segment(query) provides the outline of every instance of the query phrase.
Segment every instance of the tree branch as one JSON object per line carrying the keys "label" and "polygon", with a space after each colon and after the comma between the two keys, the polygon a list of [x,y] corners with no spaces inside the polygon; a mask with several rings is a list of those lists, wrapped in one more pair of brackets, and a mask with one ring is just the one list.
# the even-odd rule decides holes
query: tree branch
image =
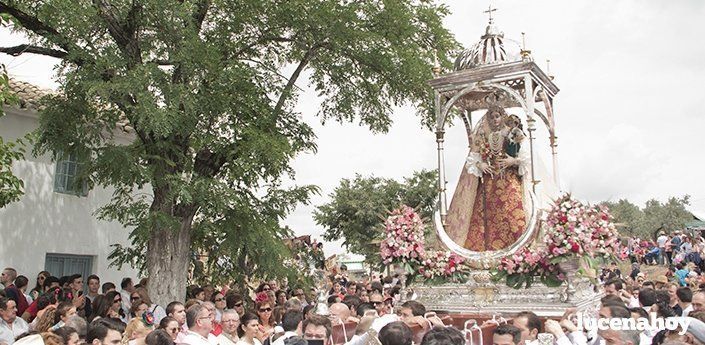
{"label": "tree branch", "polygon": [[57,58],[62,59],[66,58],[68,53],[64,51],[48,48],[42,47],[26,44],[16,46],[12,47],[0,47],[0,52],[5,53],[12,56],[18,56],[24,53],[38,54]]}
{"label": "tree branch", "polygon": [[281,94],[273,111],[274,116],[277,117],[280,113],[283,107],[286,100],[290,95],[296,81],[300,75],[300,74],[316,53],[318,49],[319,49],[325,45],[324,43],[320,43],[310,47],[306,52],[295,70],[292,74],[284,88]]}
{"label": "tree branch", "polygon": [[196,9],[192,15],[194,23],[198,33],[200,32],[204,21],[211,4],[211,0],[202,0],[196,5]]}

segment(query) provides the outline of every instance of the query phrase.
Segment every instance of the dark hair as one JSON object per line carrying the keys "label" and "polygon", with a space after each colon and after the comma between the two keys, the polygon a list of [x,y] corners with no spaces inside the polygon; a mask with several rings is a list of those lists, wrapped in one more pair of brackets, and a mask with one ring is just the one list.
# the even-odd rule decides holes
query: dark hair
{"label": "dark hair", "polygon": [[45,279],[43,287],[46,288],[47,288],[53,284],[55,283],[60,284],[59,278],[58,278],[54,276],[50,276]]}
{"label": "dark hair", "polygon": [[59,323],[57,322],[61,321],[61,316],[66,316],[66,315],[70,309],[74,307],[72,302],[67,301],[63,301],[65,302],[62,302],[57,306],[54,320],[54,324]]}
{"label": "dark hair", "polygon": [[693,293],[691,289],[688,287],[681,287],[677,289],[676,293],[677,297],[680,301],[685,303],[685,302],[689,303],[692,302]]}
{"label": "dark hair", "polygon": [[604,305],[625,305],[624,301],[618,296],[610,294],[611,295],[605,295],[605,296],[601,298],[601,304]]}
{"label": "dark hair", "polygon": [[176,319],[170,316],[166,316],[161,319],[159,323],[158,329],[166,329],[166,328],[171,321],[179,323],[178,322]]}
{"label": "dark hair", "polygon": [[312,309],[317,305],[314,304],[307,304],[303,309],[304,320],[305,319],[306,319],[309,312]]}
{"label": "dark hair", "polygon": [[412,312],[413,316],[424,316],[426,313],[426,309],[424,305],[416,301],[406,301],[408,302],[404,302],[401,306],[403,308],[409,308]]}
{"label": "dark hair", "polygon": [[86,341],[88,344],[92,343],[94,339],[98,339],[101,343],[107,335],[109,330],[117,331],[122,335],[125,330],[125,324],[118,319],[110,318],[100,318],[90,323],[87,333],[86,337]]}
{"label": "dark hair", "polygon": [[422,340],[421,345],[451,345],[464,344],[465,340],[463,334],[457,329],[453,327],[444,327],[436,326],[429,331],[423,336]]}
{"label": "dark hair", "polygon": [[116,285],[114,283],[110,282],[107,282],[102,284],[101,289],[102,293],[105,294],[110,290],[112,290],[116,289]]}
{"label": "dark hair", "polygon": [[51,276],[51,274],[47,271],[42,271],[36,276],[44,276],[45,278],[44,282],[41,285],[38,281],[32,291],[36,291],[40,293],[44,292],[44,287],[49,285],[46,284],[47,280],[47,278]]}
{"label": "dark hair", "polygon": [[344,303],[350,310],[355,311],[356,311],[358,307],[362,302],[362,301],[360,297],[356,295],[352,295],[348,294],[343,298],[342,303]]}
{"label": "dark hair", "polygon": [[284,340],[284,345],[307,345],[309,344],[307,340],[301,337],[297,336],[293,336]]}
{"label": "dark hair", "polygon": [[23,275],[20,275],[15,279],[14,284],[18,290],[19,289],[20,289],[27,286],[28,284],[28,279],[27,277]]}
{"label": "dark hair", "polygon": [[369,303],[362,303],[357,307],[356,312],[359,317],[363,317],[366,311],[369,310],[376,310],[376,309],[373,304]]}
{"label": "dark hair", "polygon": [[63,288],[69,281],[70,276],[63,276],[58,279],[59,286]]}
{"label": "dark hair", "polygon": [[70,276],[69,277],[67,281],[69,284],[73,284],[73,282],[77,279],[82,278],[82,275],[80,274],[74,274]]}
{"label": "dark hair", "polygon": [[527,327],[529,331],[536,329],[538,334],[543,332],[542,323],[539,317],[534,313],[530,311],[523,311],[521,312],[515,316],[515,319],[522,317],[526,318],[527,320]]}
{"label": "dark hair", "polygon": [[337,303],[337,299],[340,297],[338,295],[334,294],[335,295],[330,295],[327,300],[327,303],[329,306],[335,303]]}
{"label": "dark hair", "polygon": [[636,313],[638,314],[640,318],[647,318],[647,320],[649,316],[645,309],[641,307],[636,307],[632,308],[628,308],[629,312],[632,313]]}
{"label": "dark hair", "polygon": [[293,310],[288,310],[283,314],[282,319],[282,327],[286,333],[286,331],[295,331],[300,323],[303,321],[303,314],[301,311]]}
{"label": "dark hair", "polygon": [[310,325],[319,326],[324,326],[326,330],[326,338],[330,337],[332,333],[332,325],[330,320],[326,317],[319,315],[312,315],[304,320],[302,324],[302,332],[305,332],[306,328]]}
{"label": "dark hair", "polygon": [[92,280],[98,280],[96,281],[100,282],[100,278],[97,275],[93,274],[87,277],[87,283],[91,281]]}
{"label": "dark hair", "polygon": [[256,293],[260,293],[260,292],[264,291],[264,287],[266,286],[270,288],[271,291],[271,285],[268,283],[264,282],[260,284],[255,291]]}
{"label": "dark hair", "polygon": [[132,279],[128,277],[124,278],[123,278],[121,282],[121,289],[123,289],[123,290],[132,283]]}
{"label": "dark hair", "polygon": [[646,281],[642,283],[642,288],[649,288],[649,286],[652,290],[654,287],[654,282],[652,281]]}
{"label": "dark hair", "polygon": [[647,288],[646,289],[642,288],[639,292],[638,300],[643,307],[647,307],[651,306],[656,303],[657,296],[655,290]]}
{"label": "dark hair", "polygon": [[234,293],[228,293],[225,297],[226,301],[226,305],[228,309],[234,309],[236,304],[239,302],[243,301],[242,297],[240,294]]}
{"label": "dark hair", "polygon": [[64,326],[57,329],[52,332],[54,333],[62,338],[64,342],[64,344],[68,344],[69,341],[72,334],[77,334],[80,338],[80,334],[78,334],[77,330],[71,327]]}
{"label": "dark hair", "polygon": [[200,287],[197,287],[192,290],[191,291],[191,298],[192,298],[196,299],[196,296],[202,292],[206,291],[204,289]]}
{"label": "dark hair", "polygon": [[492,334],[497,335],[511,335],[512,337],[512,341],[514,344],[518,344],[521,340],[521,330],[518,328],[512,325],[506,324],[502,324],[498,326],[497,327]]}
{"label": "dark hair", "polygon": [[604,284],[605,288],[606,287],[610,285],[614,285],[615,289],[618,290],[618,291],[623,289],[623,284],[621,280],[622,279],[615,278],[614,278],[607,280]]}
{"label": "dark hair", "polygon": [[172,345],[175,343],[170,336],[164,329],[158,329],[151,332],[146,336],[145,341],[146,345]]}
{"label": "dark hair", "polygon": [[604,305],[603,307],[607,308],[610,310],[611,318],[630,318],[631,314],[628,308],[623,305],[616,305],[612,304],[614,305]]}
{"label": "dark hair", "polygon": [[238,337],[242,338],[245,334],[243,326],[244,327],[246,327],[249,322],[255,320],[259,323],[260,322],[260,318],[259,317],[256,313],[250,312],[245,312],[241,318],[241,321],[239,326],[237,330]]}
{"label": "dark hair", "polygon": [[403,322],[399,321],[395,321],[388,324],[383,327],[380,331],[378,337],[379,340],[382,345],[412,345],[412,341],[413,335],[411,330],[408,325]]}
{"label": "dark hair", "polygon": [[0,309],[3,310],[7,310],[7,304],[11,299],[7,297],[0,297]]}
{"label": "dark hair", "polygon": [[171,301],[167,306],[165,311],[167,315],[173,314],[176,306],[179,305],[183,306],[183,303],[182,303],[178,301]]}

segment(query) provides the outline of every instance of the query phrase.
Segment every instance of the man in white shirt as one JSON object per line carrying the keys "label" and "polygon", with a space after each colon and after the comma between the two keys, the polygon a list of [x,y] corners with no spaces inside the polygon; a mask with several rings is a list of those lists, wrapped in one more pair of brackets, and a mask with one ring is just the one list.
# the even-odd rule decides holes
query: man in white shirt
{"label": "man in white shirt", "polygon": [[17,307],[15,301],[5,297],[0,298],[0,343],[5,343],[9,345],[13,344],[16,337],[28,331],[29,331],[29,326],[26,321],[21,318],[17,317]]}
{"label": "man in white shirt", "polygon": [[681,287],[676,290],[676,300],[682,311],[681,317],[687,317],[689,313],[694,309],[691,303],[693,298],[693,294],[691,289],[687,287]]}
{"label": "man in white shirt", "polygon": [[222,333],[217,336],[217,340],[220,345],[235,345],[239,340],[237,330],[240,324],[240,320],[239,315],[235,310],[231,309],[227,309],[223,311],[221,318]]}
{"label": "man in white shirt", "polygon": [[217,345],[217,343],[211,343],[208,338],[210,333],[213,328],[213,323],[211,314],[207,308],[199,304],[197,304],[190,307],[186,312],[186,321],[188,328],[188,335],[184,336],[183,343],[190,345]]}
{"label": "man in white shirt", "polygon": [[534,313],[529,311],[522,311],[513,318],[513,325],[518,328],[521,332],[521,339],[520,344],[537,344],[537,335],[542,332],[541,327],[542,326],[541,321],[538,316]]}
{"label": "man in white shirt", "polygon": [[660,233],[657,239],[657,243],[659,250],[658,264],[663,264],[664,262],[664,258],[666,246],[666,242],[668,241],[668,238],[664,232],[660,232]]}
{"label": "man in white shirt", "polygon": [[282,326],[285,332],[284,334],[275,341],[274,341],[272,345],[284,345],[284,341],[289,338],[302,335],[302,330],[303,312],[296,310],[289,310],[285,312],[282,318]]}

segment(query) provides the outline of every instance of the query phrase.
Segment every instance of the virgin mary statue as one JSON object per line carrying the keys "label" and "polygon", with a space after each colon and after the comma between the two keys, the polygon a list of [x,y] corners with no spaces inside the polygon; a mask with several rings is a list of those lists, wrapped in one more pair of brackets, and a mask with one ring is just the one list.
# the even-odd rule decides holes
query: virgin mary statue
{"label": "virgin mary statue", "polygon": [[448,213],[448,223],[451,237],[467,249],[480,252],[504,249],[515,243],[527,228],[527,214],[525,210],[523,176],[528,174],[528,156],[522,146],[524,136],[520,119],[514,115],[508,115],[503,108],[492,105],[479,123],[471,138],[471,147]]}

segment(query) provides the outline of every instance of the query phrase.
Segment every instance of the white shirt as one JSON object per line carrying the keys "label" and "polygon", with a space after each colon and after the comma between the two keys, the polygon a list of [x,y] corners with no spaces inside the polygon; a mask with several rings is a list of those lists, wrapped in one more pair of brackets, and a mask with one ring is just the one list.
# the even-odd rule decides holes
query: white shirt
{"label": "white shirt", "polygon": [[662,235],[658,237],[657,240],[658,247],[661,248],[665,247],[665,244],[668,239],[665,235]]}
{"label": "white shirt", "polygon": [[199,334],[188,330],[188,334],[184,337],[183,341],[185,344],[194,345],[216,345],[218,344],[215,336],[214,335],[212,341],[211,342],[210,332],[208,338],[206,338]]}
{"label": "white shirt", "polygon": [[[236,343],[223,332],[219,335],[216,338],[219,344],[220,345],[235,345]],[[238,341],[239,341],[239,338],[234,339]]]}
{"label": "white shirt", "polygon": [[253,338],[254,344],[251,344],[247,342],[242,339],[241,339],[235,344],[238,345],[262,345],[260,341],[256,338]]}
{"label": "white shirt", "polygon": [[683,317],[687,317],[689,313],[689,312],[693,311],[693,308],[692,304],[689,304],[683,311],[681,316]]}
{"label": "white shirt", "polygon": [[7,322],[0,318],[0,342],[4,342],[10,345],[14,343],[16,337],[20,335],[29,331],[29,326],[26,321],[19,317],[16,317],[11,326]]}

